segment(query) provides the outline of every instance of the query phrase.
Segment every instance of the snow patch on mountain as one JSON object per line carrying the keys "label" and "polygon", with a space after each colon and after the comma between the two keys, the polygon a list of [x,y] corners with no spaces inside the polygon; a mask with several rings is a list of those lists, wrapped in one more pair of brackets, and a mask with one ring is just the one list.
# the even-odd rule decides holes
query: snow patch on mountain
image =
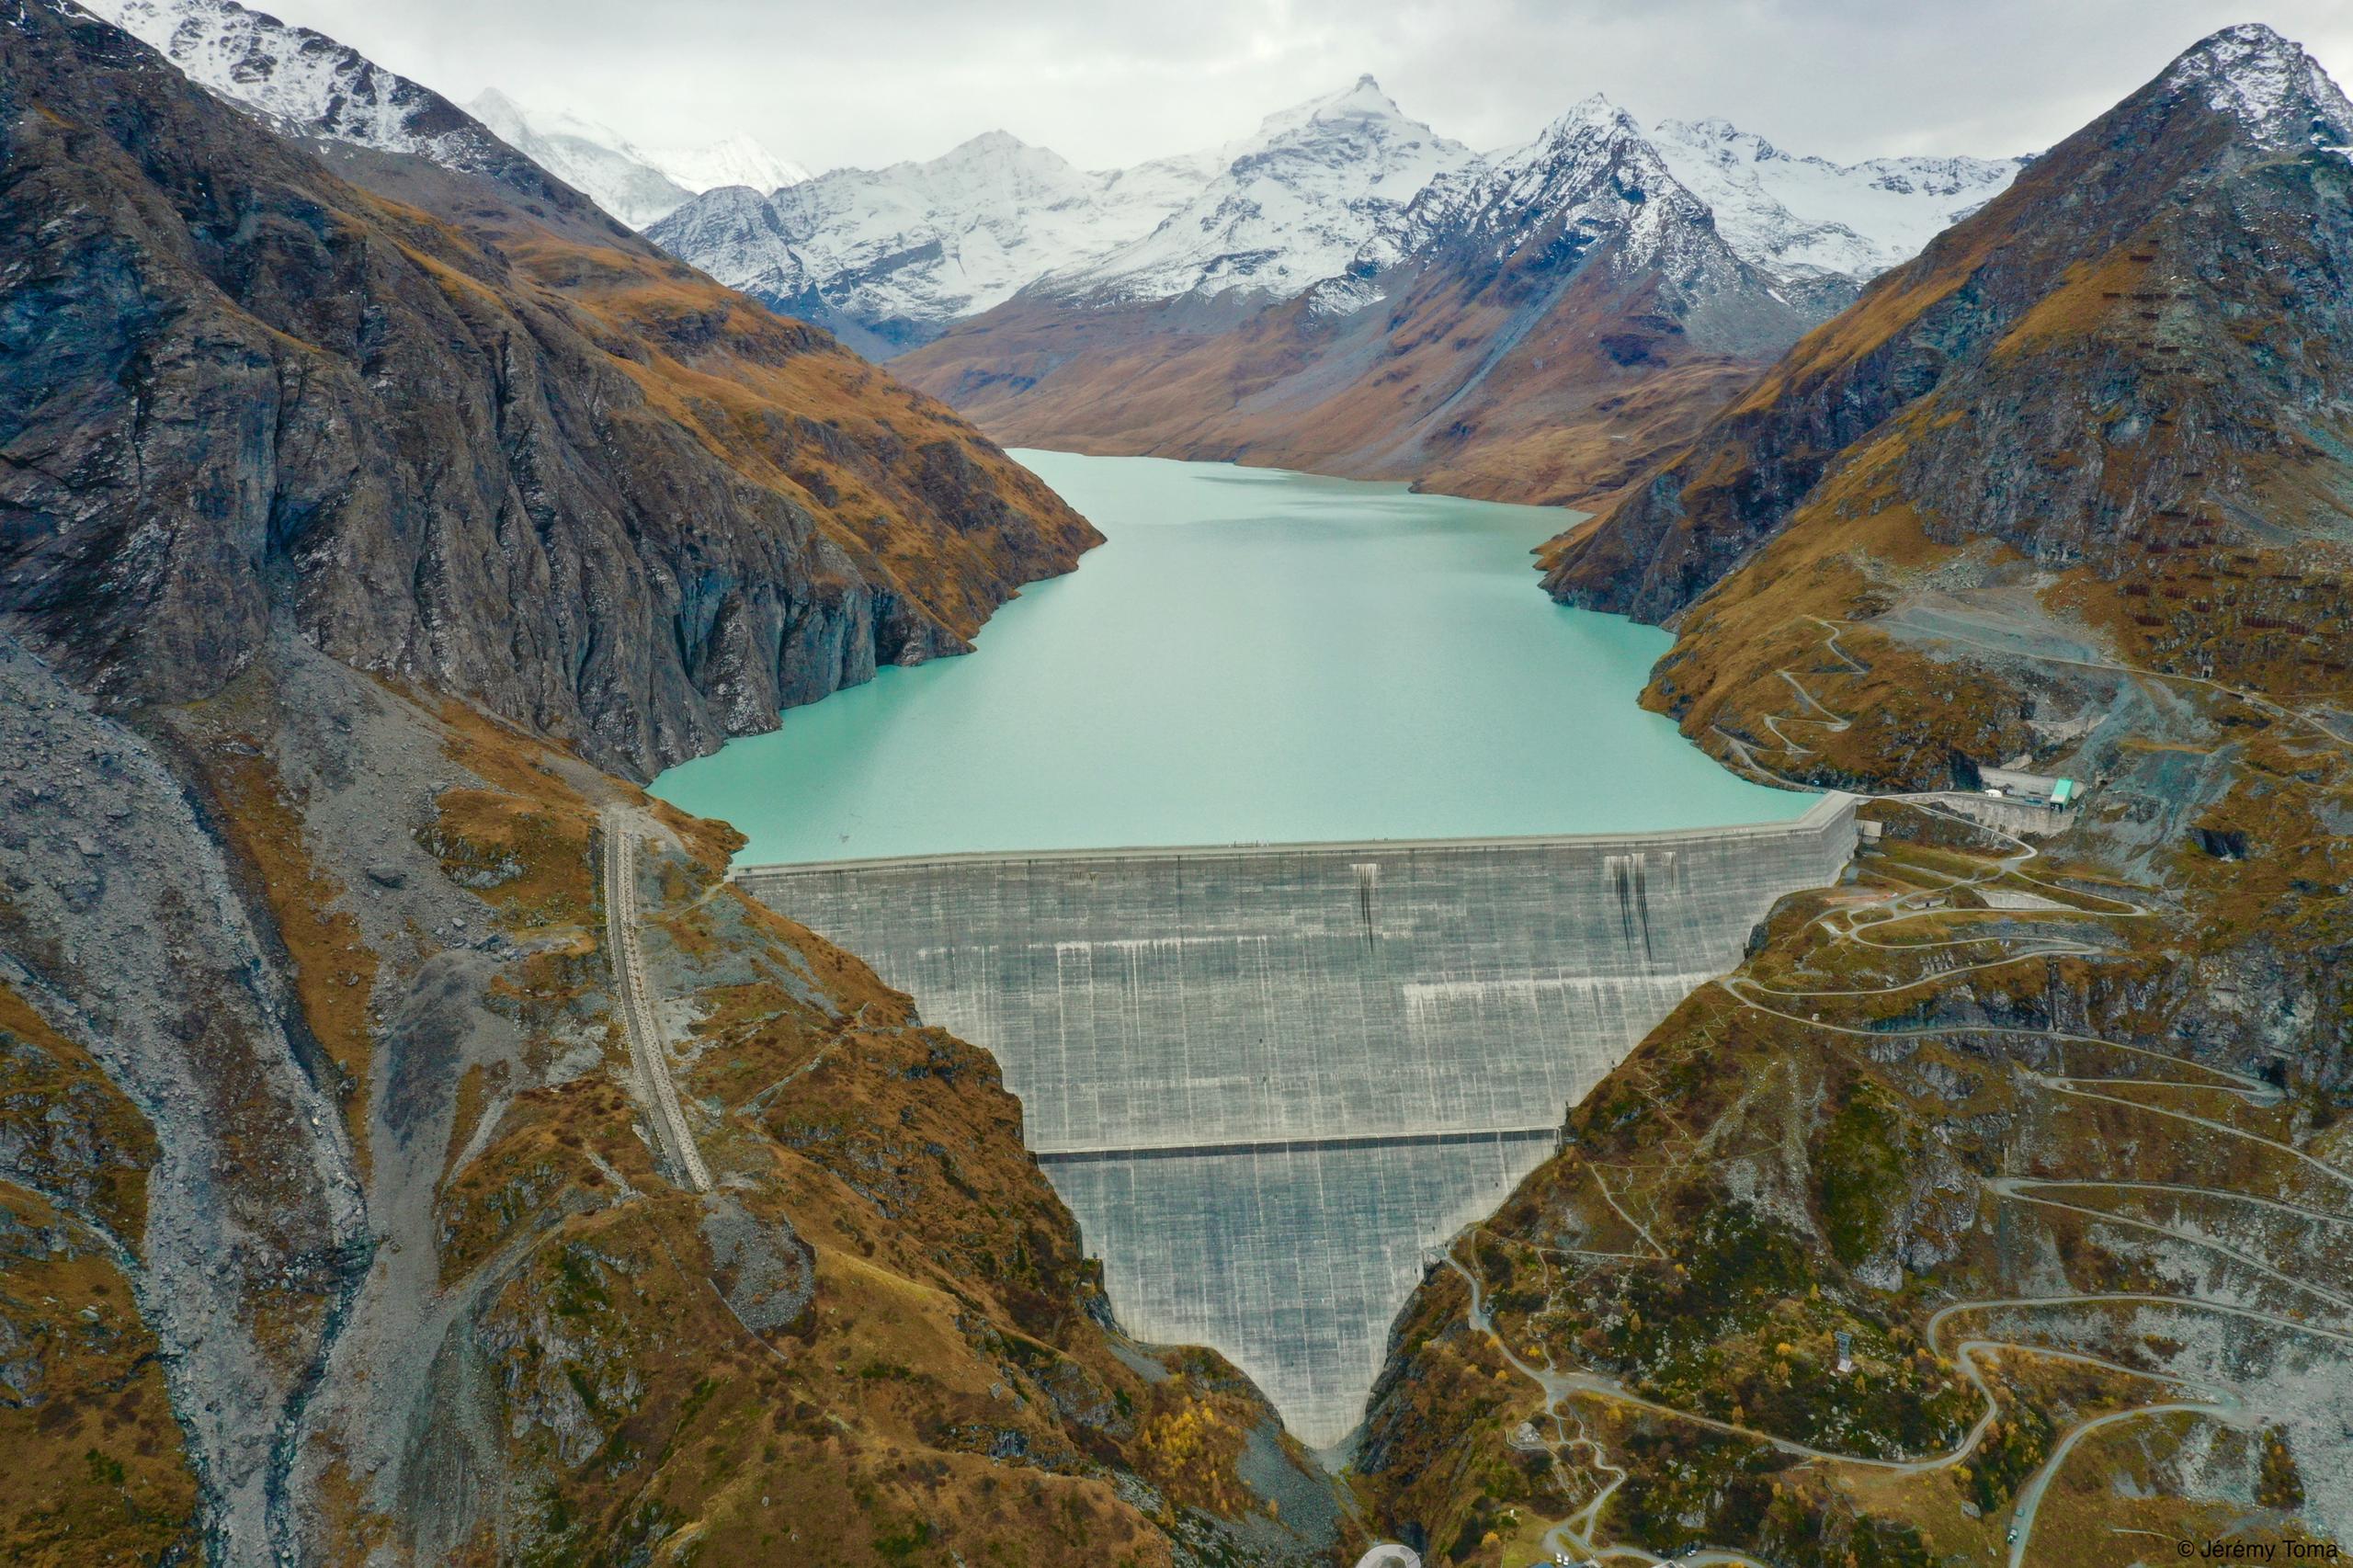
{"label": "snow patch on mountain", "polygon": [[1236,291],[1267,300],[1289,299],[1345,270],[1358,250],[1438,176],[1472,163],[1471,151],[1405,117],[1369,74],[1348,87],[1267,117],[1256,135],[1240,144],[1215,180],[1149,233],[1090,264],[1061,270],[1039,283],[1043,292],[1112,301],[1171,299]]}
{"label": "snow patch on mountain", "polygon": [[494,87],[483,92],[465,107],[486,126],[541,166],[588,196],[605,211],[633,228],[643,228],[687,201],[693,193],[657,167],[649,156],[608,127],[568,113],[528,109]]}
{"label": "snow patch on mountain", "polygon": [[1651,141],[1677,180],[1712,208],[1718,231],[1742,257],[1779,278],[1800,278],[1834,274],[1863,282],[1916,255],[1935,235],[2006,189],[2026,160],[1959,157],[1886,157],[1847,165],[1783,152],[1763,138],[1713,118],[1695,122],[1666,120],[1653,128]]}

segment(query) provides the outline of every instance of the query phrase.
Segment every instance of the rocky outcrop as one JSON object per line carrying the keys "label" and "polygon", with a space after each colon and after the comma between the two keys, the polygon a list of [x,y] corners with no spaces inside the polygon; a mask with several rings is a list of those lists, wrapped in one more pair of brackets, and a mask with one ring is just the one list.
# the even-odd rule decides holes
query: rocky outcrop
{"label": "rocky outcrop", "polygon": [[[6,35],[0,108],[9,141],[0,242],[15,270],[0,404],[7,409],[0,600],[34,644],[109,704],[191,700],[219,688],[283,629],[356,667],[465,694],[506,716],[571,738],[586,757],[643,774],[892,664],[961,651],[983,615],[1024,580],[1068,568],[1094,537],[1087,526],[965,426],[877,377],[818,333],[780,323],[594,218],[551,214],[495,177],[458,172],[406,176],[402,194],[439,196],[466,228],[369,194],[198,90],[142,45],[72,10],[34,6]],[[377,154],[346,172],[395,179],[404,160]]]}

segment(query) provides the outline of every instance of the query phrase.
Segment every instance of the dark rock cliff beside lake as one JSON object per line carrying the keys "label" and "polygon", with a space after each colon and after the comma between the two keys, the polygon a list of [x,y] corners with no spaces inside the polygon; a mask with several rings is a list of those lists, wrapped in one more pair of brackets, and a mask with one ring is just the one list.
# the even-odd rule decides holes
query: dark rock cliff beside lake
{"label": "dark rock cliff beside lake", "polygon": [[853,358],[820,332],[773,318],[603,222],[559,183],[403,167],[418,161],[353,154],[341,172],[401,191],[380,197],[222,107],[144,46],[94,20],[31,14],[6,32],[0,108],[8,136],[0,244],[9,264],[0,409],[5,409],[0,605],[72,676],[115,703],[197,699],[251,664],[277,627],[355,666],[466,694],[504,716],[574,740],[585,756],[644,775],[892,663],[961,651],[983,617],[1026,580],[1069,569],[1095,536],[1086,523],[966,426]]}

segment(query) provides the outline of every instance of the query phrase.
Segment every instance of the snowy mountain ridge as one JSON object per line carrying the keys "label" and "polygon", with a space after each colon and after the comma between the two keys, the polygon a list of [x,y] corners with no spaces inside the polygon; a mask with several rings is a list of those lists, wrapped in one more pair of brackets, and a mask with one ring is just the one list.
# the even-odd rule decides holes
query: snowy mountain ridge
{"label": "snowy mountain ridge", "polygon": [[389,71],[334,39],[227,0],[85,0],[85,8],[164,52],[191,81],[296,134],[324,137],[379,151],[422,156],[452,168],[477,173],[506,155],[496,142],[439,94]]}
{"label": "snowy mountain ridge", "polygon": [[[1379,296],[1376,276],[1479,207],[1489,223],[1561,221],[1570,235],[1627,230],[1617,265],[1644,266],[1679,245],[1697,267],[1696,224],[1710,221],[1722,245],[1794,303],[1817,312],[1919,250],[1931,236],[2005,188],[2023,159],[1888,157],[1847,165],[1790,154],[1723,120],[1665,121],[1650,129],[1598,94],[1573,108],[1524,146],[1481,157],[1405,115],[1370,76],[1266,118],[1254,135],[1216,149],[1109,173],[1086,173],[1000,131],[976,138],[938,159],[874,170],[835,170],[774,197],[774,214],[750,212],[739,194],[707,193],[648,233],[685,258],[781,306],[786,280],[833,314],[878,327],[890,346],[913,344],[1019,294],[1063,305],[1094,307],[1222,296],[1263,306],[1308,293],[1315,313],[1347,313]],[[1592,185],[1605,165],[1623,188],[1614,197]],[[1498,256],[1519,237],[1498,231],[1486,239]],[[1673,199],[1646,207],[1645,192],[1667,192]]]}
{"label": "snowy mountain ridge", "polygon": [[[492,88],[464,111],[331,39],[224,0],[92,0],[92,9],[163,50],[196,81],[290,128],[476,172],[517,151],[721,280],[853,334],[870,352],[890,353],[1030,289],[1050,297],[1109,304],[1227,294],[1267,304],[1315,290],[1319,311],[1362,301],[1367,278],[1418,243],[1415,233],[1465,200],[1504,201],[1512,182],[1578,187],[1580,160],[1608,151],[1643,167],[1632,187],[1671,182],[1712,210],[1717,233],[1745,260],[1782,283],[1860,281],[1913,255],[1931,235],[2005,187],[2018,160],[1897,158],[1845,165],[1790,155],[1722,120],[1665,121],[1648,131],[1599,97],[1575,107],[1525,147],[1483,158],[1404,114],[1371,76],[1267,117],[1253,135],[1216,147],[1112,171],[1086,171],[1000,131],[975,137],[937,158],[814,176],[743,135],[696,147],[652,150],[582,116],[528,108]],[[2292,90],[2314,77],[2300,51],[2260,28],[2210,62],[2199,90],[2239,92],[2250,115],[2293,119]],[[1655,222],[1655,244],[1677,229]]]}
{"label": "snowy mountain ridge", "polygon": [[2209,108],[2237,119],[2262,146],[2284,151],[2340,144],[2353,137],[2353,103],[2303,48],[2262,24],[2245,24],[2216,32],[2179,58],[2158,85],[2173,93],[2202,96]]}
{"label": "snowy mountain ridge", "polygon": [[770,191],[808,179],[807,171],[749,136],[738,133],[701,145],[656,150],[641,147],[608,126],[565,111],[527,108],[494,87],[473,99],[466,108],[503,139],[592,198],[610,214],[634,228],[644,229],[702,192],[727,186],[749,186]]}
{"label": "snowy mountain ridge", "polygon": [[971,139],[935,159],[904,162],[878,169],[839,168],[765,195],[740,186],[710,190],[648,229],[649,237],[727,283],[779,306],[817,315],[837,331],[853,323],[875,336],[866,347],[881,353],[926,339],[948,323],[990,309],[1044,274],[1086,261],[1150,232],[1220,171],[1215,153],[1161,159],[1121,171],[1081,171],[1056,153],[996,130]]}
{"label": "snowy mountain ridge", "polygon": [[1720,233],[1747,260],[1783,278],[1834,274],[1862,282],[1917,254],[1933,236],[2006,189],[2026,160],[1959,157],[1893,157],[1841,165],[1818,157],[1794,156],[1719,118],[1693,122],[1661,120],[1649,138],[1675,178],[1712,208]]}
{"label": "snowy mountain ridge", "polygon": [[1272,301],[1289,299],[1345,270],[1361,247],[1436,179],[1475,161],[1470,150],[1406,117],[1369,74],[1349,86],[1267,117],[1256,134],[1235,148],[1220,174],[1150,233],[1090,262],[1051,274],[1038,283],[1040,293],[1120,302],[1235,292]]}

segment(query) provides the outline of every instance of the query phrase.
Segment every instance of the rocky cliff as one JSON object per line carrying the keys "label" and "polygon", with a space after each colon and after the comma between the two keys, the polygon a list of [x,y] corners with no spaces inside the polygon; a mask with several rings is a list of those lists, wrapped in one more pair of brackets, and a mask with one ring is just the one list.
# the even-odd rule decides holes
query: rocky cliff
{"label": "rocky cliff", "polygon": [[726,831],[660,809],[623,779],[871,671],[875,660],[953,650],[1023,578],[1069,565],[1090,531],[964,425],[839,350],[626,237],[560,181],[323,137],[299,145],[74,6],[32,0],[0,35],[6,342],[0,389],[0,1539],[12,1561],[229,1563],[1008,1560],[1058,1563],[1330,1561],[1354,1535],[1333,1492],[1230,1367],[1120,1336],[987,1056],[923,1023],[859,964],[725,886]]}

